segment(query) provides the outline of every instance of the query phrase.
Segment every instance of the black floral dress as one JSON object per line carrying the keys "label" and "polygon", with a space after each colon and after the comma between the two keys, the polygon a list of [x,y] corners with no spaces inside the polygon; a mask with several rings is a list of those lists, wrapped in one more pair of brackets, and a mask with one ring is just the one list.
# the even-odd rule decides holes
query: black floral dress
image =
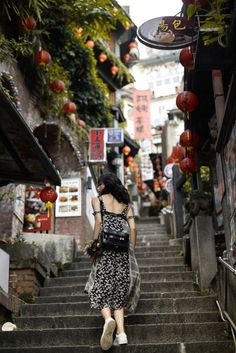
{"label": "black floral dress", "polygon": [[[97,260],[96,269],[93,286],[89,294],[91,308],[99,309],[100,310],[104,308],[119,309],[125,306],[129,290],[130,279],[129,264],[129,252],[121,252],[110,250],[104,250],[101,257]],[[120,214],[113,213],[106,210],[103,200],[100,198],[103,223],[103,227],[108,227],[111,229],[118,231],[127,231],[128,226],[127,224],[126,217],[129,205],[127,205]]]}

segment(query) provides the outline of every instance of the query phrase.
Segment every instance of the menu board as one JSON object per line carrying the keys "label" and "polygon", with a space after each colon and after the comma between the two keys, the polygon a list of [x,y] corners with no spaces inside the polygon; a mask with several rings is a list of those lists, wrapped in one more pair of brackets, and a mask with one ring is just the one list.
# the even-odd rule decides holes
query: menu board
{"label": "menu board", "polygon": [[79,178],[74,178],[72,179],[63,179],[60,187],[57,186],[56,190],[58,195],[58,197],[56,203],[56,217],[68,217],[81,216],[81,179]]}

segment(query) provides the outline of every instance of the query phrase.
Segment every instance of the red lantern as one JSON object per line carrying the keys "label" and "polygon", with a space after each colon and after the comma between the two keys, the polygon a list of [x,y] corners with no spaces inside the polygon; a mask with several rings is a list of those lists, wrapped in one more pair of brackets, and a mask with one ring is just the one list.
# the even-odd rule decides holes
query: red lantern
{"label": "red lantern", "polygon": [[112,65],[111,70],[112,75],[116,75],[118,73],[119,69],[117,66],[113,66]]}
{"label": "red lantern", "polygon": [[142,183],[138,185],[138,189],[141,191],[145,191],[147,186],[145,183]]}
{"label": "red lantern", "polygon": [[126,156],[131,152],[131,148],[128,146],[124,146],[122,150],[122,153]]}
{"label": "red lantern", "polygon": [[133,162],[134,158],[131,156],[129,156],[126,160],[127,163],[129,164]]}
{"label": "red lantern", "polygon": [[19,27],[20,31],[25,32],[29,31],[33,31],[34,30],[36,26],[36,22],[33,16],[29,16],[28,18],[24,19],[20,19],[19,23]]}
{"label": "red lantern", "polygon": [[65,103],[63,107],[64,111],[68,114],[72,114],[76,112],[77,111],[77,107],[75,103],[71,102],[66,102],[68,103]]}
{"label": "red lantern", "polygon": [[180,62],[185,68],[189,70],[193,69],[194,64],[194,60],[192,50],[190,47],[186,47],[188,48],[183,48],[180,53],[179,58]]}
{"label": "red lantern", "polygon": [[86,47],[87,46],[90,48],[94,48],[95,45],[94,41],[90,40],[89,39],[86,43]]}
{"label": "red lantern", "polygon": [[187,157],[183,159],[180,163],[180,168],[184,173],[185,171],[188,175],[188,173],[192,173],[196,171],[196,165],[194,159],[191,159]]}
{"label": "red lantern", "polygon": [[77,121],[78,125],[82,128],[85,128],[86,126],[86,122],[80,119],[77,119]]}
{"label": "red lantern", "polygon": [[177,163],[182,160],[185,156],[185,150],[182,146],[178,145],[173,147],[171,156],[173,161],[175,161],[175,163]]}
{"label": "red lantern", "polygon": [[123,56],[123,60],[124,62],[128,62],[130,59],[131,58],[129,54],[128,53]]}
{"label": "red lantern", "polygon": [[50,84],[50,88],[52,92],[56,93],[60,93],[64,90],[65,86],[64,82],[61,80],[54,80],[56,81],[52,81]]}
{"label": "red lantern", "polygon": [[49,64],[51,61],[51,55],[45,50],[42,50],[38,51],[35,55],[35,60],[36,64],[40,66],[41,65],[43,66]]}
{"label": "red lantern", "polygon": [[46,202],[46,208],[48,208],[52,207],[52,202],[53,204],[56,200],[58,195],[57,194],[55,190],[50,186],[46,186],[45,188],[41,190],[40,194],[40,198],[45,204]]}
{"label": "red lantern", "polygon": [[134,42],[130,42],[128,46],[129,49],[136,48],[137,48],[137,44],[133,41]]}
{"label": "red lantern", "polygon": [[105,62],[107,59],[107,55],[105,53],[101,53],[98,58],[100,62]]}
{"label": "red lantern", "polygon": [[187,129],[180,135],[180,145],[184,147],[189,147],[196,146],[198,145],[200,141],[200,137],[198,133],[198,132]]}
{"label": "red lantern", "polygon": [[135,171],[137,167],[137,164],[135,162],[131,162],[129,165],[130,169],[133,171]]}
{"label": "red lantern", "polygon": [[196,95],[193,92],[189,91],[184,91],[178,95],[176,99],[176,104],[179,109],[185,113],[187,113],[191,112],[195,110],[198,104],[198,99]]}

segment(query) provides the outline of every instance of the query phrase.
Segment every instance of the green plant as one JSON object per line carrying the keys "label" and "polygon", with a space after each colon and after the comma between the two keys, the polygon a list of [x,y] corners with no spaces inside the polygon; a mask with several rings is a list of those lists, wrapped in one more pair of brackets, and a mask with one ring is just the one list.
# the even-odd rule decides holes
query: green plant
{"label": "green plant", "polygon": [[35,14],[40,21],[42,13],[50,4],[55,3],[55,0],[15,0],[1,0],[0,7],[0,14],[7,17],[10,21],[15,14],[19,17],[25,18],[29,16],[30,15]]}
{"label": "green plant", "polygon": [[[198,14],[199,7],[197,3],[188,5],[187,10],[187,17],[192,18],[195,14],[200,22],[200,31],[203,32],[202,39],[205,45],[209,45],[214,43],[218,43],[222,46],[227,46],[227,32],[229,25],[229,21],[232,16],[229,12],[230,7],[229,6],[230,0],[213,0],[209,2],[210,6],[210,10],[206,10],[202,9],[201,14]],[[224,37],[226,38],[226,42],[224,42]]]}

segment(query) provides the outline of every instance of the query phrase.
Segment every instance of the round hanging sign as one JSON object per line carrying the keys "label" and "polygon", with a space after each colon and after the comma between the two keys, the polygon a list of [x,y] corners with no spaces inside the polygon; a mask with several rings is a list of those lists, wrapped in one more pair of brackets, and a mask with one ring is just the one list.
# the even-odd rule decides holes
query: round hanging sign
{"label": "round hanging sign", "polygon": [[173,184],[172,179],[168,179],[165,184],[165,188],[169,193],[173,192]]}
{"label": "round hanging sign", "polygon": [[167,164],[164,168],[164,173],[167,178],[172,178],[173,174],[172,168],[174,164],[175,163],[171,163]]}
{"label": "round hanging sign", "polygon": [[184,17],[176,16],[167,16],[163,17],[160,17],[148,20],[139,27],[138,31],[137,36],[140,42],[149,47],[157,49],[162,49],[167,50],[174,49],[178,49],[186,47],[192,44],[197,40],[198,34],[198,28],[192,20],[188,20]]}

